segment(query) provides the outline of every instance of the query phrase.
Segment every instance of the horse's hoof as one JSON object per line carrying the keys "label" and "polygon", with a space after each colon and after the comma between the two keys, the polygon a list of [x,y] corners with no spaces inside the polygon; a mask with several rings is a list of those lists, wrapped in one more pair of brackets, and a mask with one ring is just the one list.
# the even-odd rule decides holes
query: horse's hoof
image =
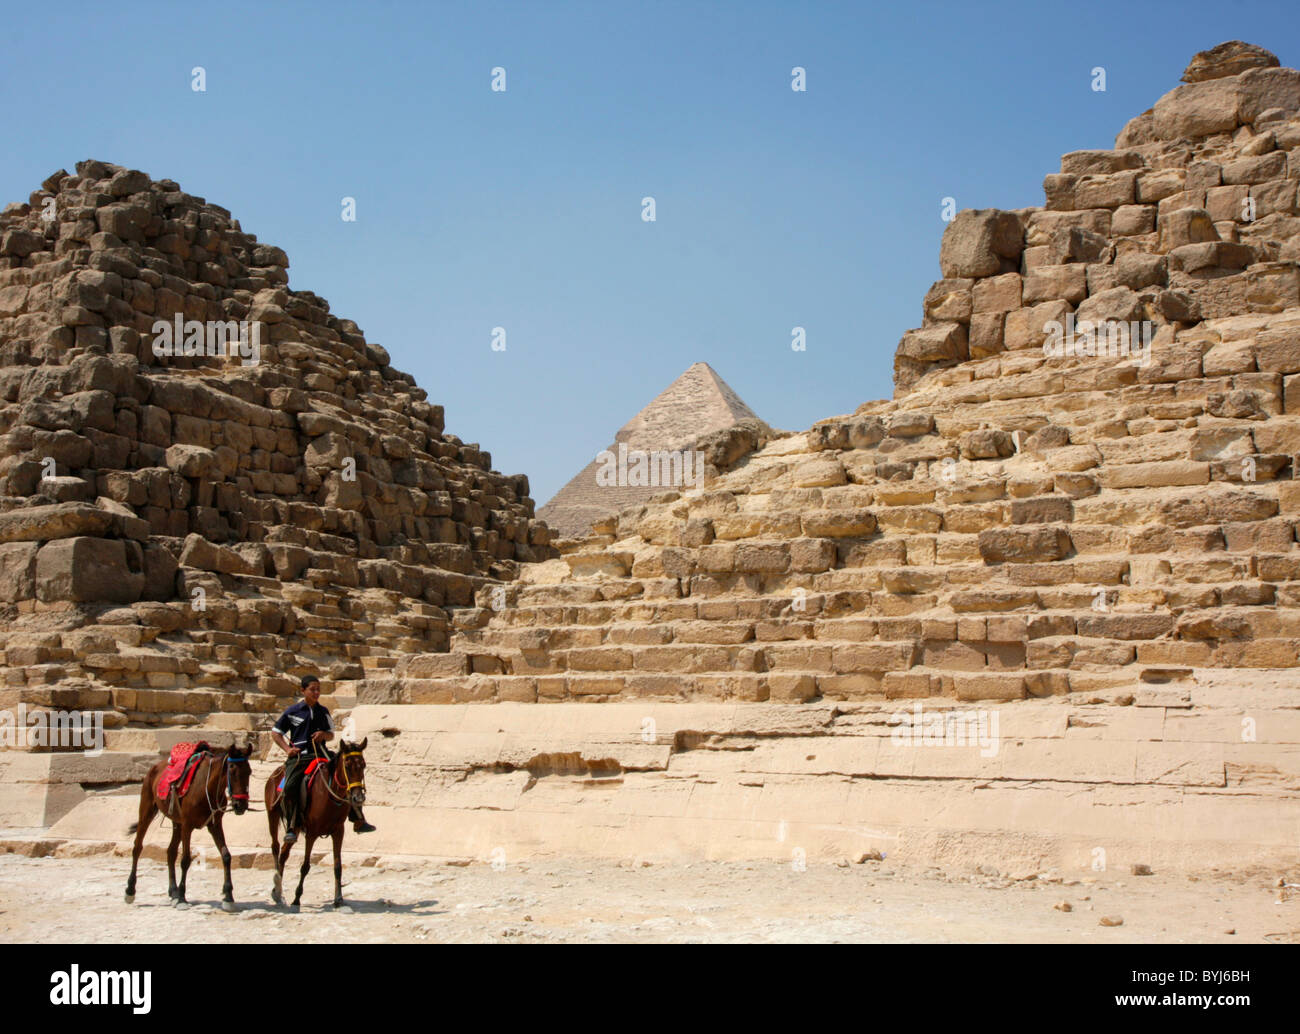
{"label": "horse's hoof", "polygon": [[296,914],[300,912],[300,906],[297,902],[289,906],[289,912]]}
{"label": "horse's hoof", "polygon": [[173,908],[184,910],[190,908],[190,903],[182,899],[177,899],[173,901]]}
{"label": "horse's hoof", "polygon": [[135,895],[130,893],[124,894],[124,900],[126,904],[130,904],[134,903]]}
{"label": "horse's hoof", "polygon": [[236,905],[233,901],[223,901],[221,903],[221,910],[226,913],[233,914],[237,913],[238,909]]}
{"label": "horse's hoof", "polygon": [[336,901],[332,906],[335,911],[342,914],[353,914],[353,908],[342,901]]}

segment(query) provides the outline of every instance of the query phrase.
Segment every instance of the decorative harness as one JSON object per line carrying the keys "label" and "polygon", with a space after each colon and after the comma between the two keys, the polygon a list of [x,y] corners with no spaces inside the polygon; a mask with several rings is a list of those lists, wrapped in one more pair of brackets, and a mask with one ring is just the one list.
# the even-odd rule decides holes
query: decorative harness
{"label": "decorative harness", "polygon": [[364,791],[364,779],[354,781],[350,779],[346,759],[350,757],[363,757],[362,751],[348,751],[340,753],[338,757],[339,767],[345,785],[342,796],[335,793],[332,786],[333,780],[333,774],[325,784],[327,791],[337,802],[350,804],[350,791],[355,788],[359,788]]}
{"label": "decorative harness", "polygon": [[[211,764],[216,756],[210,751],[204,751],[204,760],[198,764],[205,766],[206,772],[203,782],[205,799],[210,811],[210,818],[228,811],[232,800],[248,802],[249,794],[237,794],[233,792],[233,772],[232,765],[250,763],[250,757],[231,757],[228,751],[223,761],[226,777],[225,793],[219,791],[216,805],[212,800],[210,787],[211,781]],[[166,817],[176,822],[172,812],[180,808],[181,793],[174,793],[169,796]]]}

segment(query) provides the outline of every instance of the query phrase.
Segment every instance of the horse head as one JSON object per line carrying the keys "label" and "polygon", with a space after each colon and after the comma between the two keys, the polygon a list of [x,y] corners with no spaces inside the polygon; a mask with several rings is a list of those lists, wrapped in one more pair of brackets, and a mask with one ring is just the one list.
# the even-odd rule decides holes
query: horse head
{"label": "horse head", "polygon": [[360,806],[364,804],[366,797],[364,775],[366,766],[364,753],[368,740],[367,736],[359,743],[350,743],[345,740],[341,741],[338,757],[339,765],[338,770],[340,781],[344,787],[343,794],[347,797],[350,804]]}
{"label": "horse head", "polygon": [[231,810],[237,815],[243,814],[248,809],[251,778],[251,756],[253,752],[253,745],[251,740],[243,747],[233,744],[227,753],[224,766],[225,774],[226,793],[230,803]]}

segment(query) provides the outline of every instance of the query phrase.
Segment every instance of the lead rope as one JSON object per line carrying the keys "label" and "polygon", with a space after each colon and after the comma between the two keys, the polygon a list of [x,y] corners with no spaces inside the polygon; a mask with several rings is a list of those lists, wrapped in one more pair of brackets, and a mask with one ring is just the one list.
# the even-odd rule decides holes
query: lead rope
{"label": "lead rope", "polygon": [[[211,780],[211,765],[214,755],[209,754],[205,762],[209,769],[208,777],[204,782],[205,799],[208,805],[210,814],[209,821],[217,815],[225,812],[228,808],[228,800],[218,808],[213,805],[210,788]],[[223,801],[224,795],[219,789],[218,794],[218,802]]]}

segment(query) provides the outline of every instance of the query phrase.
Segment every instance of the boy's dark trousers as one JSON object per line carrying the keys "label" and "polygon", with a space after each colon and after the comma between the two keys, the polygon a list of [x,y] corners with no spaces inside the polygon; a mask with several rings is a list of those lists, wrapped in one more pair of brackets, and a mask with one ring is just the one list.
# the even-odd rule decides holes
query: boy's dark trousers
{"label": "boy's dark trousers", "polygon": [[281,807],[288,831],[292,831],[297,827],[300,807],[302,782],[306,767],[312,759],[305,751],[286,759],[285,768],[284,788],[281,800]]}

